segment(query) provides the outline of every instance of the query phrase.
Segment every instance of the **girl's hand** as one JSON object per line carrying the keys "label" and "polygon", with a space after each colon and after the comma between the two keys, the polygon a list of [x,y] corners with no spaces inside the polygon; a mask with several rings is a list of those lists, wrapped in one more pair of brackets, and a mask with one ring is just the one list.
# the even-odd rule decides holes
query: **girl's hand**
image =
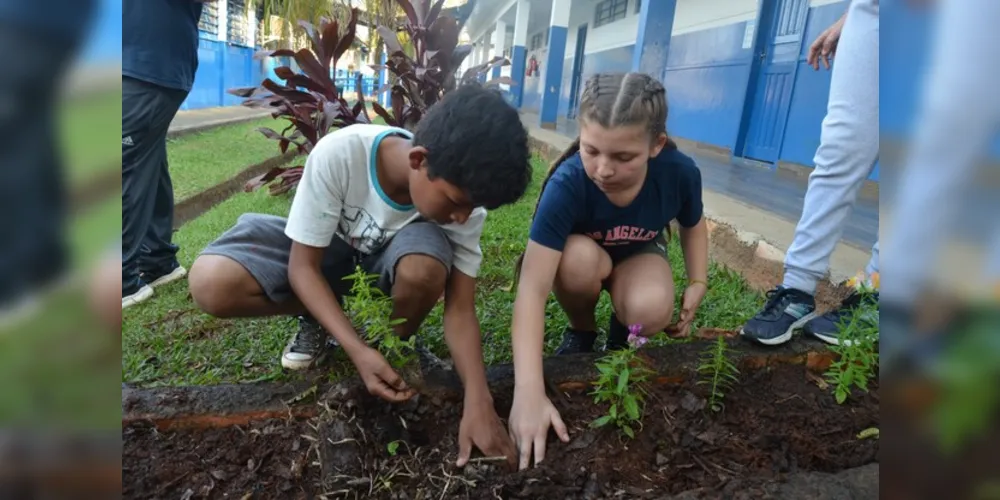
{"label": "girl's hand", "polygon": [[681,337],[689,337],[691,324],[692,324],[697,310],[704,298],[708,289],[706,283],[698,281],[689,285],[684,292],[682,304],[682,309],[680,313],[680,322],[676,325]]}
{"label": "girl's hand", "polygon": [[533,454],[536,467],[544,458],[549,427],[552,426],[561,440],[566,443],[570,440],[566,427],[557,411],[549,399],[544,393],[544,389],[540,392],[522,388],[521,390],[516,389],[509,419],[510,436],[518,450],[519,460],[519,470],[528,469]]}

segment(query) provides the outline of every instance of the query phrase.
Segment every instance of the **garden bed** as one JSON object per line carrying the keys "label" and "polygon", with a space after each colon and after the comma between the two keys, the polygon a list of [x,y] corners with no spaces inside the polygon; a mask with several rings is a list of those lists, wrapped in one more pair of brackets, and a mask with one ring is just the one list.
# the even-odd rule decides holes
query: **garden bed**
{"label": "garden bed", "polygon": [[[199,498],[310,498],[323,494],[332,498],[668,498],[710,498],[720,496],[810,498],[865,498],[878,496],[878,437],[859,438],[858,433],[879,426],[878,385],[838,406],[828,389],[821,389],[808,366],[826,355],[809,355],[815,344],[764,353],[751,347],[740,350],[737,362],[743,374],[725,397],[725,408],[717,414],[706,407],[706,388],[698,383],[691,366],[703,342],[648,350],[655,371],[641,428],[634,440],[625,439],[612,428],[593,429],[588,425],[605,411],[587,393],[594,373],[592,357],[574,357],[546,361],[552,396],[570,430],[572,442],[565,444],[551,437],[546,460],[537,468],[512,474],[494,460],[479,458],[462,470],[454,467],[461,401],[453,373],[428,374],[429,391],[406,404],[393,406],[360,393],[357,386],[344,383],[315,393],[323,395],[307,405],[286,405],[286,418],[265,410],[276,405],[261,395],[256,403],[258,419],[246,423],[233,415],[250,413],[246,404],[230,413],[198,403],[196,399],[219,399],[219,393],[178,397],[180,389],[161,390],[157,395],[130,394],[123,397],[123,490],[126,497]],[[511,402],[509,367],[491,370],[490,378],[499,414],[506,418]],[[221,416],[210,420],[177,411],[176,405],[198,407]],[[149,413],[157,400],[170,417],[159,420]],[[246,386],[230,386],[233,391],[246,390]],[[276,389],[288,394],[288,385]]]}

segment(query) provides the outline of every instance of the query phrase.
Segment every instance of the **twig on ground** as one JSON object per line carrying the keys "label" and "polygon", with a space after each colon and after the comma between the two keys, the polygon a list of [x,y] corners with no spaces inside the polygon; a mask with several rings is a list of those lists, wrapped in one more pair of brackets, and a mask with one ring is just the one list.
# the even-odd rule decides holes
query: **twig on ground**
{"label": "twig on ground", "polygon": [[507,457],[503,456],[496,456],[492,457],[479,457],[470,459],[467,463],[474,463],[495,462],[503,462],[507,460]]}

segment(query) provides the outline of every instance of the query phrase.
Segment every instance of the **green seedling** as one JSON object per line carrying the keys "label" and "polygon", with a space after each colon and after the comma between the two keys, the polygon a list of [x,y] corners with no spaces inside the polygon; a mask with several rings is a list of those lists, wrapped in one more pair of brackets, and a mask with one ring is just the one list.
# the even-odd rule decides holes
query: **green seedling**
{"label": "green seedling", "polygon": [[396,335],[394,327],[405,322],[404,318],[392,319],[392,299],[381,291],[375,284],[378,275],[367,273],[358,265],[355,272],[345,277],[344,280],[352,280],[351,293],[345,300],[346,309],[349,313],[353,323],[361,332],[367,344],[379,350],[390,365],[399,372],[409,384],[419,386],[420,373],[418,359],[415,349],[415,335],[405,340]]}
{"label": "green seedling", "polygon": [[596,404],[610,404],[607,414],[598,418],[591,423],[592,427],[598,428],[613,424],[628,438],[634,438],[636,428],[640,427],[644,410],[647,380],[652,373],[645,361],[637,355],[637,349],[647,341],[637,333],[642,330],[640,325],[632,325],[630,329],[629,341],[630,347],[610,353],[596,362],[600,375],[594,383],[595,389],[592,393]]}
{"label": "green seedling", "polygon": [[843,319],[839,325],[838,338],[839,345],[831,346],[830,350],[838,354],[838,359],[833,362],[826,373],[827,380],[834,388],[834,396],[838,404],[843,404],[850,395],[853,388],[868,392],[868,382],[877,376],[879,354],[875,344],[877,341],[879,328],[877,302],[869,289],[863,287],[859,289],[860,305],[854,309],[851,315]]}
{"label": "green seedling", "polygon": [[728,346],[724,337],[720,336],[713,345],[708,348],[702,353],[701,362],[697,370],[702,377],[697,384],[710,386],[709,407],[714,412],[720,412],[724,407],[723,401],[726,391],[728,391],[732,384],[738,381],[739,370],[730,359]]}
{"label": "green seedling", "polygon": [[392,456],[396,456],[400,445],[401,441],[397,440],[388,443],[387,448],[388,453]]}

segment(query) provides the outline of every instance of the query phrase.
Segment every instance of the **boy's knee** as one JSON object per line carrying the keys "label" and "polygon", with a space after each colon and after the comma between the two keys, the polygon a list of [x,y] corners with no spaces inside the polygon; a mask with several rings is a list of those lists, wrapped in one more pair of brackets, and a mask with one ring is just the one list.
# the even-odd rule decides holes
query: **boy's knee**
{"label": "boy's knee", "polygon": [[669,326],[673,318],[674,298],[667,289],[646,289],[642,290],[636,290],[620,300],[614,301],[618,318],[624,325],[642,324],[644,332],[661,332]]}
{"label": "boy's knee", "polygon": [[205,313],[218,317],[227,317],[232,309],[234,294],[237,289],[232,274],[219,256],[202,256],[197,258],[192,265],[188,275],[189,290],[196,305]]}
{"label": "boy's knee", "polygon": [[436,300],[444,290],[447,279],[447,268],[437,259],[428,255],[418,254],[411,254],[402,257],[396,265],[393,287],[393,295],[403,295],[410,296],[428,294],[432,295]]}

